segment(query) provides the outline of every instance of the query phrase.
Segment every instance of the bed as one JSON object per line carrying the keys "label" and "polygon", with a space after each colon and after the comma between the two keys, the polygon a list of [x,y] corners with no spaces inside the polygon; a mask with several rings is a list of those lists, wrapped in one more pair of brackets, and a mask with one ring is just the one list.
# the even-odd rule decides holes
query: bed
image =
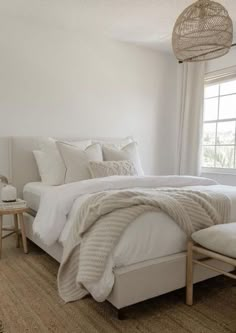
{"label": "bed", "polygon": [[[117,250],[116,267],[112,270],[114,274],[114,282],[110,294],[105,298],[119,310],[128,306],[159,295],[181,288],[185,286],[186,236],[171,219],[159,213],[159,216],[151,212],[141,217],[135,222],[139,227],[136,237],[142,237],[142,242],[139,243],[144,245],[136,254],[132,246],[128,246],[124,239],[120,242]],[[4,156],[4,170],[18,189],[18,192],[22,197],[24,188],[24,197],[27,201],[31,209],[31,213],[25,215],[27,231],[27,237],[30,239],[59,262],[61,261],[63,249],[63,243],[66,237],[66,230],[63,231],[57,241],[52,245],[47,245],[38,237],[32,231],[32,225],[39,206],[40,197],[49,190],[49,187],[45,186],[40,183],[36,165],[31,151],[38,147],[38,137],[12,137],[0,139],[1,155]],[[206,270],[200,267],[196,267],[195,276],[195,283],[217,275],[215,272]],[[213,185],[208,186],[216,186],[216,190],[228,194],[232,201],[236,200],[236,189],[227,186]],[[233,270],[233,267],[223,263],[215,262],[216,266],[227,271]],[[153,227],[154,221],[158,217],[159,227],[162,231],[159,235]],[[152,242],[159,246],[151,246],[151,250],[145,249],[145,244]],[[126,238],[130,238],[129,233],[133,233],[135,229],[130,228],[127,232]],[[143,218],[148,226],[148,232],[142,229],[144,225]],[[232,219],[236,218],[236,213],[234,207],[232,210]],[[194,185],[201,190],[201,183]],[[119,262],[119,257],[127,259]],[[124,256],[121,252],[125,252],[129,255]]]}

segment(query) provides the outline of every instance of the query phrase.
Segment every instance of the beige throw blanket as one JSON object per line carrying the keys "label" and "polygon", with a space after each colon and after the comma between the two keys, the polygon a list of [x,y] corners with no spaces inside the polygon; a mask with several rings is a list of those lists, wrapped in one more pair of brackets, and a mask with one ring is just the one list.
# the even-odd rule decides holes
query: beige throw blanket
{"label": "beige throw blanket", "polygon": [[214,225],[228,222],[230,211],[230,200],[225,196],[219,193],[172,189],[159,189],[155,190],[131,190],[107,191],[94,194],[87,198],[81,207],[76,222],[73,226],[65,246],[62,261],[58,275],[58,284],[60,296],[66,301],[73,301],[81,298],[88,293],[83,284],[101,280],[108,258],[119,241],[121,236],[129,224],[133,222],[138,216],[148,211],[162,211],[171,217],[188,236],[198,230]]}

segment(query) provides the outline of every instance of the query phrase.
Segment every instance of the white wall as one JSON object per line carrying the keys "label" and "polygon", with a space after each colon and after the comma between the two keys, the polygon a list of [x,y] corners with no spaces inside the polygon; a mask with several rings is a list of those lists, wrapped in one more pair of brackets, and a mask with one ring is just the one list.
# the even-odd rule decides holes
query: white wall
{"label": "white wall", "polygon": [[206,73],[214,72],[214,71],[222,69],[236,65],[236,47],[232,47],[229,53],[226,55],[220,58],[214,60],[208,61],[206,68]]}
{"label": "white wall", "polygon": [[[236,47],[233,47],[229,53],[225,56],[208,62],[206,68],[206,73],[208,73],[223,69],[228,67],[235,66],[236,66]],[[220,183],[223,184],[236,186],[236,177],[235,175],[225,174],[204,173],[203,176],[208,177],[214,179]]]}
{"label": "white wall", "polygon": [[144,170],[148,173],[172,173],[174,169],[174,147],[172,143],[175,139],[176,79],[176,73],[177,65],[175,59],[171,56],[93,35],[81,30],[66,29],[62,26],[53,26],[37,20],[15,17],[11,15],[2,15],[0,22],[0,52],[1,56],[0,67],[0,136],[16,135],[29,136],[33,135],[78,136],[84,137],[93,136],[121,137],[132,135],[139,141]]}

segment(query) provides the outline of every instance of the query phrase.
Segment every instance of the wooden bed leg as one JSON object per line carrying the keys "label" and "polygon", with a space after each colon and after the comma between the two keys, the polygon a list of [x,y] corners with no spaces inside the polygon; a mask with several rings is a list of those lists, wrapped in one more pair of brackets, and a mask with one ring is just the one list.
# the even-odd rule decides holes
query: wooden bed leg
{"label": "wooden bed leg", "polygon": [[125,309],[118,309],[117,312],[117,316],[118,320],[124,320],[125,319],[124,310]]}
{"label": "wooden bed leg", "polygon": [[186,304],[191,306],[192,304],[193,306],[193,260],[193,254],[192,250],[193,242],[191,241],[188,242],[187,252],[187,256],[186,275]]}

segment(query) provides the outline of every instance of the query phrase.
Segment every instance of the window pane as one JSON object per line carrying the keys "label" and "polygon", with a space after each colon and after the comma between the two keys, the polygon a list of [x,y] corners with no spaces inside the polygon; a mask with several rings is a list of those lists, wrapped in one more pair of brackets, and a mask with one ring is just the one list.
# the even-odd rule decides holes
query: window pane
{"label": "window pane", "polygon": [[215,145],[216,129],[216,123],[205,123],[203,129],[203,145]]}
{"label": "window pane", "polygon": [[223,119],[236,118],[236,95],[230,95],[232,96],[228,96],[222,97],[220,99],[220,104],[219,119]]}
{"label": "window pane", "polygon": [[205,167],[214,167],[215,161],[215,147],[209,146],[203,146],[202,153],[203,151],[202,162],[202,166]]}
{"label": "window pane", "polygon": [[209,99],[206,99],[204,103],[204,121],[215,120],[217,119],[218,111],[218,98],[213,98]]}
{"label": "window pane", "polygon": [[236,93],[236,80],[231,81],[227,82],[221,84],[220,87],[220,93],[221,95],[225,95],[229,94]]}
{"label": "window pane", "polygon": [[235,121],[230,121],[232,122],[226,122],[218,123],[217,136],[217,143],[215,144],[234,144],[235,142]]}
{"label": "window pane", "polygon": [[204,93],[205,97],[205,98],[214,97],[218,96],[219,92],[219,84],[215,85],[207,86],[206,85]]}
{"label": "window pane", "polygon": [[216,149],[216,167],[221,168],[234,168],[234,147],[226,146],[217,146]]}

